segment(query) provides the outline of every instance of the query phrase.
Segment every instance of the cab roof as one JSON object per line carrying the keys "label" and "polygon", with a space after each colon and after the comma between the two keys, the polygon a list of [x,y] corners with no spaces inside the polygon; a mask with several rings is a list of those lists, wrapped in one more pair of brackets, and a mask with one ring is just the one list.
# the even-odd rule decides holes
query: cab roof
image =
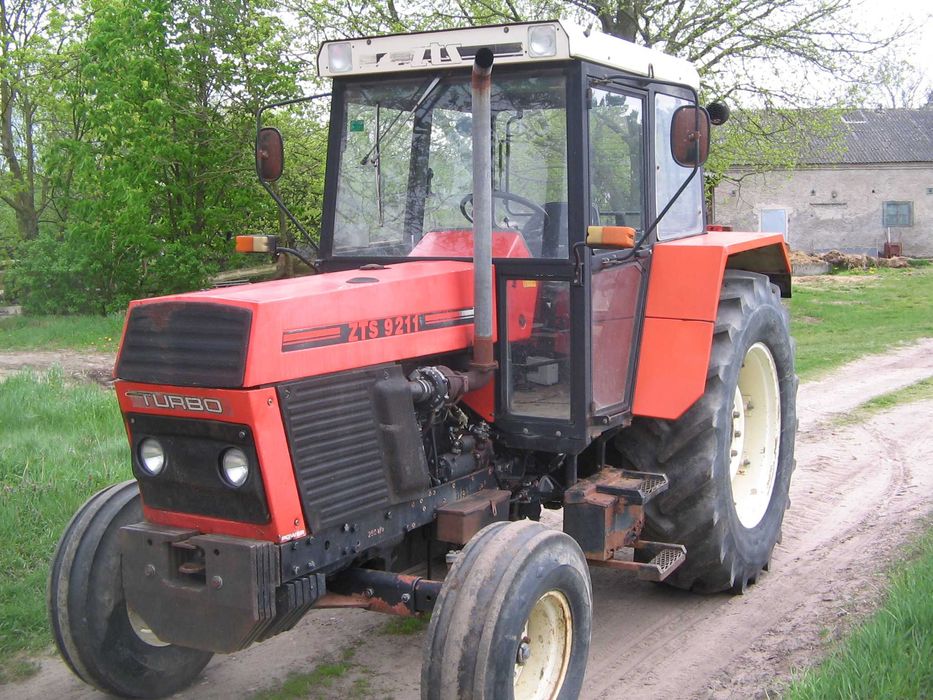
{"label": "cab roof", "polygon": [[478,50],[484,47],[492,49],[498,64],[520,64],[567,59],[582,59],[637,75],[699,88],[699,74],[690,62],[595,30],[590,31],[564,20],[488,26],[323,42],[318,54],[318,72],[321,77],[333,77],[461,67],[471,65]]}

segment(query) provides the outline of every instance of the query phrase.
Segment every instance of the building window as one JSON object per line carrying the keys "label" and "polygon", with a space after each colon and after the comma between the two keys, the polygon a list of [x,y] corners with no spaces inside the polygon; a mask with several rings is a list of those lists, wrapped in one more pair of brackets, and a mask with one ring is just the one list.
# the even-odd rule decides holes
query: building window
{"label": "building window", "polygon": [[883,221],[882,225],[885,227],[908,227],[913,225],[913,219],[912,202],[908,201],[888,201],[883,203],[882,214]]}

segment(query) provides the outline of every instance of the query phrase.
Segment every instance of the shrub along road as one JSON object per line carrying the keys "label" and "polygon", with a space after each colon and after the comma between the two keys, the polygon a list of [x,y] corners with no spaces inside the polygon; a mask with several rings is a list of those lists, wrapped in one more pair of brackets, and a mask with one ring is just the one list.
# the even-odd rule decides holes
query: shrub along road
{"label": "shrub along road", "polygon": [[[905,404],[842,428],[836,419],[871,398],[933,376],[933,338],[852,363],[817,381],[800,385],[797,466],[791,488],[792,506],[785,518],[783,542],[776,549],[772,567],[746,595],[702,597],[640,582],[624,574],[601,569],[592,570],[595,601],[593,641],[583,698],[615,698],[635,694],[648,698],[749,698],[780,687],[794,669],[817,661],[822,647],[874,604],[899,547],[917,531],[933,507],[933,473],[924,467],[933,448],[933,400]],[[214,658],[198,684],[176,698],[248,698],[261,689],[279,685],[289,673],[311,671],[316,665],[340,659],[346,670],[312,692],[310,697],[341,698],[349,696],[404,699],[417,697],[423,630],[404,637],[385,634],[385,617],[369,613],[324,610],[312,612],[294,631],[237,654]],[[0,697],[103,698],[76,680],[56,657],[42,659],[42,671],[29,681],[0,688]]]}

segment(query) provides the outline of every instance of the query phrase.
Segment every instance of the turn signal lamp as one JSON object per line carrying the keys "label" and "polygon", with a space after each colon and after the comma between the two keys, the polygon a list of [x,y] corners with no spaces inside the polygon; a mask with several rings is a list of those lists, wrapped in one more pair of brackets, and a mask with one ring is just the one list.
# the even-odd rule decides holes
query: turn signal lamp
{"label": "turn signal lamp", "polygon": [[271,235],[241,235],[236,237],[236,253],[274,253],[277,249],[276,237]]}
{"label": "turn signal lamp", "polygon": [[636,231],[634,228],[623,226],[589,226],[587,229],[587,235],[586,242],[588,246],[598,248],[631,248],[634,246]]}
{"label": "turn signal lamp", "polygon": [[528,38],[527,51],[529,56],[534,57],[544,57],[555,56],[557,52],[557,30],[555,25],[539,25],[528,28]]}
{"label": "turn signal lamp", "polygon": [[327,48],[329,69],[335,73],[342,73],[352,70],[352,51],[350,43],[337,43],[335,44],[329,44]]}

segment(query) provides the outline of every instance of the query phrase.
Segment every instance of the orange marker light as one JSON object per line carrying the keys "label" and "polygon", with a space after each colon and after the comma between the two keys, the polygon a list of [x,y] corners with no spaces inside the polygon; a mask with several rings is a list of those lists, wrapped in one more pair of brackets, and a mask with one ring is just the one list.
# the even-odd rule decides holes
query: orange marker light
{"label": "orange marker light", "polygon": [[636,231],[634,228],[623,226],[589,226],[587,230],[587,245],[599,248],[630,248],[634,246]]}
{"label": "orange marker light", "polygon": [[261,235],[263,236],[244,235],[236,236],[236,253],[266,253],[275,252],[277,246],[275,236]]}

